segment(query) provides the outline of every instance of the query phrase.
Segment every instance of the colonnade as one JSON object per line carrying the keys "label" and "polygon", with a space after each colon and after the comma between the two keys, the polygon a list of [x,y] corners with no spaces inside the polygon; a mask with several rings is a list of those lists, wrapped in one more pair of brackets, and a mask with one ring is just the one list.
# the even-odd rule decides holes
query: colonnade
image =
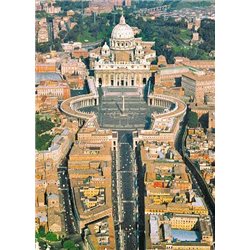
{"label": "colonnade", "polygon": [[88,99],[78,100],[71,104],[71,107],[75,110],[77,110],[81,108],[91,106],[95,106],[99,105],[99,99],[97,98],[90,98],[92,99]]}
{"label": "colonnade", "polygon": [[172,102],[168,100],[154,98],[150,98],[150,96],[148,100],[148,105],[151,106],[156,106],[165,108],[170,106],[173,102]]}

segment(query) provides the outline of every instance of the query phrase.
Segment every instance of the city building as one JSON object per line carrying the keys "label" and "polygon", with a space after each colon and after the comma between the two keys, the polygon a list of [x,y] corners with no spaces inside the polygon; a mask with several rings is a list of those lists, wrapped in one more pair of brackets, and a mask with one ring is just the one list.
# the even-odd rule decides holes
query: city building
{"label": "city building", "polygon": [[87,58],[89,57],[89,54],[87,50],[81,49],[76,49],[71,52],[72,56],[73,57],[79,59],[80,57]]}
{"label": "city building", "polygon": [[112,12],[115,7],[124,7],[122,6],[130,7],[131,5],[131,0],[91,0],[89,3],[89,7],[84,9],[84,14],[86,15],[90,15],[93,13],[101,14],[102,13],[108,13]]}
{"label": "city building", "polygon": [[38,112],[49,112],[53,110],[57,110],[58,104],[58,99],[57,97],[43,96],[36,96],[35,105],[35,111]]}
{"label": "city building", "polygon": [[42,27],[38,30],[37,37],[38,44],[39,43],[45,43],[49,41],[49,35],[47,25]]}
{"label": "city building", "polygon": [[[103,249],[102,245],[111,249],[115,249],[114,224],[113,220],[111,182],[111,177],[112,157],[111,152],[117,147],[117,133],[116,135],[109,130],[100,130],[89,128],[85,126],[78,132],[77,139],[70,153],[68,165],[70,182],[74,194],[78,216],[79,227],[85,232],[84,242],[86,247],[90,244],[95,245],[97,249]],[[105,218],[107,218],[106,229],[109,233],[106,232],[106,238],[100,238],[101,234],[95,234],[99,231],[93,229],[99,220],[100,226]]]}
{"label": "city building", "polygon": [[182,79],[182,86],[184,89],[185,95],[195,99],[195,104],[196,102],[198,106],[204,104],[205,100],[205,96],[206,94],[210,94],[214,95],[215,91],[215,74],[211,72],[212,73],[206,73],[203,71],[198,71],[194,72],[188,72],[183,74]]}
{"label": "city building", "polygon": [[62,43],[62,45],[61,43],[63,51],[66,52],[71,52],[76,49],[81,49],[82,47],[82,43],[80,42],[70,42],[66,43]]}
{"label": "city building", "polygon": [[185,57],[175,57],[175,62],[176,66],[180,66],[180,65],[188,67],[191,71],[193,69],[194,71],[194,68],[200,70],[210,71],[214,72],[215,70],[215,61],[213,60],[191,60]]}
{"label": "city building", "polygon": [[158,58],[158,66],[161,66],[159,67],[163,66],[163,67],[167,66],[167,61],[165,56],[162,55],[158,56],[157,60]]}
{"label": "city building", "polygon": [[114,0],[93,0],[89,1],[89,7],[84,9],[84,14],[87,15],[92,15],[94,13],[100,14],[103,13],[109,13],[113,11],[114,7]]}
{"label": "city building", "polygon": [[65,128],[61,134],[55,136],[49,149],[44,151],[37,151],[36,154],[36,159],[39,160],[52,160],[55,166],[59,166],[58,165],[68,152],[74,140],[74,136],[76,132],[75,128]]}
{"label": "city building", "polygon": [[36,63],[35,68],[35,72],[40,73],[53,72],[57,72],[57,68],[56,63]]}
{"label": "city building", "polygon": [[145,194],[144,198],[145,204],[145,235],[146,249],[210,249],[213,242],[213,236],[210,219],[206,205],[203,199],[196,194],[192,189],[192,184],[191,177],[186,171],[186,167],[177,151],[175,151],[169,144],[149,143],[143,142],[140,146],[140,150],[142,165],[145,170],[144,180],[145,188]]}
{"label": "city building", "polygon": [[35,75],[35,85],[37,86],[41,83],[39,82],[46,81],[63,81],[62,75],[60,73],[54,72],[36,72]]}
{"label": "city building", "polygon": [[36,182],[35,211],[35,218],[37,230],[41,227],[45,228],[45,232],[50,231],[59,234],[59,235],[63,233],[63,226],[61,213],[62,211],[60,203],[60,196],[58,187],[58,183],[57,166],[52,159],[36,158],[35,170],[36,176]]}
{"label": "city building", "polygon": [[208,128],[216,129],[215,128],[215,112],[209,112],[208,115],[209,122],[208,123]]}
{"label": "city building", "polygon": [[87,74],[86,66],[85,65],[81,60],[82,59],[76,60],[78,59],[72,59],[70,60],[65,61],[67,62],[62,62],[61,65],[61,73],[64,75],[78,75],[82,77],[85,77]]}
{"label": "city building", "polygon": [[195,42],[199,41],[199,33],[198,32],[194,32],[192,38],[191,42]]}
{"label": "city building", "polygon": [[35,11],[41,11],[42,9],[41,1],[40,0],[36,0],[35,3]]}
{"label": "city building", "polygon": [[131,0],[113,0],[115,6],[121,7],[124,6],[130,7],[131,5]]}
{"label": "city building", "polygon": [[[168,17],[174,18],[175,21],[180,21],[182,18],[185,19],[188,24],[188,29],[192,29],[193,27],[196,32],[198,30],[201,24],[202,19],[210,19],[214,20],[215,18],[215,6],[213,3],[213,5],[203,8],[204,7],[188,8],[182,8],[178,9],[170,10],[168,8],[168,5],[150,8],[147,8],[141,9],[137,11],[137,15],[139,15],[146,19],[146,18],[149,19],[153,20],[158,17],[163,16],[166,18],[170,18]],[[169,10],[167,12],[166,9],[168,9]]]}
{"label": "city building", "polygon": [[46,13],[51,14],[57,14],[61,12],[61,7],[57,6],[54,6],[53,3],[44,3],[43,6],[43,11],[44,9]]}
{"label": "city building", "polygon": [[74,16],[75,14],[76,13],[72,10],[68,10],[67,12],[67,16]]}
{"label": "city building", "polygon": [[68,84],[71,89],[80,89],[82,90],[85,85],[84,82],[85,78],[84,78],[80,75],[66,75],[65,78],[66,76],[66,80]]}
{"label": "city building", "polygon": [[215,189],[215,137],[214,130],[209,129],[205,130],[201,128],[195,129],[188,129],[187,133],[186,142],[186,147],[188,156],[190,160],[194,162],[200,170],[205,182],[207,183],[210,192],[212,193],[213,197],[215,197],[214,191]]}
{"label": "city building", "polygon": [[66,81],[47,80],[43,80],[45,81],[41,81],[36,89],[38,97],[39,96],[49,96],[58,97],[59,100],[63,100],[68,99],[71,95],[69,86]]}

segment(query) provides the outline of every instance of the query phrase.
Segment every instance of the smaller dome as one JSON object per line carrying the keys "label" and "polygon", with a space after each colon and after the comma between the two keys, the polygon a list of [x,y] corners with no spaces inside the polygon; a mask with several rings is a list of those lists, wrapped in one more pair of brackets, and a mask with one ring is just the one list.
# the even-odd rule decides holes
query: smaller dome
{"label": "smaller dome", "polygon": [[110,49],[106,42],[105,43],[102,48],[104,50],[109,50]]}
{"label": "smaller dome", "polygon": [[110,54],[110,49],[106,42],[105,43],[102,48],[101,50],[101,54],[104,56],[109,56]]}

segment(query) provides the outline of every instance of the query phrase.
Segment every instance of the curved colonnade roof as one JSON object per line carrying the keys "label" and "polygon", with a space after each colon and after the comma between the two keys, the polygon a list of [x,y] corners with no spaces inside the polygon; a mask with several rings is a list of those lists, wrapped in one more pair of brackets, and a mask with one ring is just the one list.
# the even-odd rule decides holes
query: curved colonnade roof
{"label": "curved colonnade roof", "polygon": [[175,103],[176,106],[177,104],[177,108],[167,113],[153,114],[154,118],[158,118],[169,117],[167,118],[173,117],[177,117],[184,114],[186,112],[187,106],[183,101],[177,98],[171,96],[161,95],[152,95],[148,97],[153,97],[155,99],[162,100],[166,100]]}
{"label": "curved colonnade roof", "polygon": [[[96,115],[94,112],[90,113],[82,112],[77,110],[73,108],[73,104],[79,102],[92,99],[97,97],[92,93],[90,94],[83,95],[72,97],[64,101],[61,105],[61,109],[66,115],[79,119],[83,119],[81,120],[87,121],[91,119],[97,119]],[[187,107],[185,103],[181,100],[177,98],[171,96],[159,95],[153,95],[148,97],[152,97],[155,99],[164,100],[169,101],[175,103],[175,104],[177,108],[167,113],[153,114],[154,119],[167,118],[174,117],[178,117],[182,115],[186,112]]]}
{"label": "curved colonnade roof", "polygon": [[87,100],[89,100],[96,97],[95,95],[91,93],[92,94],[88,94],[76,96],[70,98],[62,102],[61,106],[60,107],[61,109],[65,114],[78,119],[88,120],[92,118],[96,118],[96,114],[95,116],[94,112],[90,113],[83,112],[73,109],[72,105],[75,103]]}

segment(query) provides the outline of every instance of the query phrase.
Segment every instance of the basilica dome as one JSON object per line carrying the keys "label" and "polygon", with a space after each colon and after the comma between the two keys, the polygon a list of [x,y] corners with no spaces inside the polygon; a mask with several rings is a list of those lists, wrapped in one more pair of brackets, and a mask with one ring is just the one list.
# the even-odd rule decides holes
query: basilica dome
{"label": "basilica dome", "polygon": [[134,38],[134,33],[131,27],[127,24],[126,23],[124,16],[122,15],[120,19],[120,20],[119,24],[116,25],[113,30],[111,36],[112,39],[122,39],[122,40],[126,39],[130,39]]}

